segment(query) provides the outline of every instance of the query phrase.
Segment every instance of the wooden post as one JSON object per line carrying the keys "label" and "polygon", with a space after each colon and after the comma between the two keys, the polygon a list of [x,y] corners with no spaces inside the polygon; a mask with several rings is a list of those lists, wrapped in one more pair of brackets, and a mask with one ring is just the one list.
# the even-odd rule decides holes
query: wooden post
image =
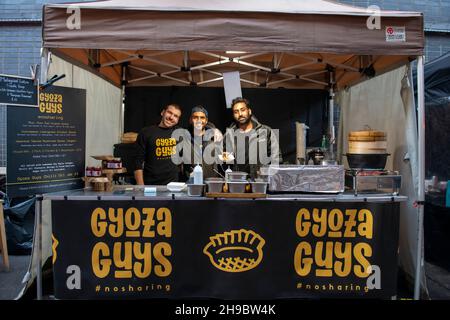
{"label": "wooden post", "polygon": [[3,207],[3,201],[0,201],[0,250],[2,255],[4,267],[6,271],[9,271],[10,266],[9,261],[7,246],[6,235],[4,220]]}

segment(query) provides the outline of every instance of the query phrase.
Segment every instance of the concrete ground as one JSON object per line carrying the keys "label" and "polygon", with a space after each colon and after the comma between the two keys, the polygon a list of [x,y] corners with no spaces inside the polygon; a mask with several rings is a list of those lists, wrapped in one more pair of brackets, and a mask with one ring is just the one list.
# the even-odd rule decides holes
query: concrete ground
{"label": "concrete ground", "polygon": [[12,300],[16,298],[24,286],[22,283],[22,281],[28,269],[30,262],[31,256],[27,255],[19,256],[9,255],[10,265],[10,269],[7,273],[2,269],[0,269],[0,300]]}
{"label": "concrete ground", "polygon": [[450,300],[450,271],[436,265],[430,263],[426,263],[425,265],[427,280],[427,285],[431,301],[432,300]]}

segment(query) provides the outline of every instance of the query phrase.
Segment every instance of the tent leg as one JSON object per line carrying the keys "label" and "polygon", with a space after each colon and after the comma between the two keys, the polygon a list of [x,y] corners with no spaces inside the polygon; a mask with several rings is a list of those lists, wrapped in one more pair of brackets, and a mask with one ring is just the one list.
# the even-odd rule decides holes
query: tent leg
{"label": "tent leg", "polygon": [[125,92],[126,74],[126,64],[122,65],[122,80],[120,106],[120,113],[121,111],[120,118],[120,131],[119,131],[121,135],[119,138],[119,142],[122,136],[124,132],[125,134],[124,121],[125,106],[124,103]]}
{"label": "tent leg", "polygon": [[330,71],[329,92],[329,126],[328,130],[329,134],[329,145],[330,159],[335,160],[334,151],[335,137],[334,116],[334,95],[335,97],[334,88],[334,71]]}
{"label": "tent leg", "polygon": [[41,62],[40,79],[40,83],[46,83],[47,81],[48,76],[49,60],[49,53],[48,49],[44,48],[42,48],[41,51]]}
{"label": "tent leg", "polygon": [[418,190],[418,224],[417,245],[416,268],[415,276],[414,299],[419,301],[420,297],[421,271],[423,266],[423,254],[422,250],[423,236],[423,224],[424,206],[425,194],[424,190],[425,168],[425,116],[424,93],[424,57],[419,55],[417,66],[418,115]]}
{"label": "tent leg", "polygon": [[37,300],[42,300],[43,296],[42,283],[42,203],[43,197],[39,195],[36,198],[36,223],[37,225],[35,238],[38,244],[38,249],[37,251],[38,259],[36,268]]}

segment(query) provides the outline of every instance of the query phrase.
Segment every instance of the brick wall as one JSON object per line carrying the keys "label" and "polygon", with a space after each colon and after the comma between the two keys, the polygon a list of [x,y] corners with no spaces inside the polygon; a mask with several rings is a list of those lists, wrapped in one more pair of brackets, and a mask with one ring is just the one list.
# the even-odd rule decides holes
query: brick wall
{"label": "brick wall", "polygon": [[[42,7],[44,3],[53,3],[76,2],[72,0],[0,0],[0,73],[24,76],[30,77],[30,65],[40,63],[41,31]],[[87,0],[76,0],[79,1],[89,1]]]}
{"label": "brick wall", "polygon": [[30,76],[30,65],[40,63],[41,33],[41,26],[4,26],[0,28],[0,73],[25,76]]}
{"label": "brick wall", "polygon": [[426,44],[425,53],[426,61],[430,61],[435,59],[450,51],[450,33],[444,34],[446,33],[436,33],[426,32]]}
{"label": "brick wall", "polygon": [[426,37],[425,62],[431,61],[444,54],[450,51],[450,0],[337,0],[338,2],[367,8],[371,5],[378,5],[381,9],[390,10],[413,11],[423,12],[424,14]]}
{"label": "brick wall", "polygon": [[41,20],[42,16],[41,12],[43,4],[48,3],[78,2],[84,1],[80,0],[74,1],[70,0],[0,0],[0,20],[7,19],[37,19]]}
{"label": "brick wall", "polygon": [[433,29],[446,30],[450,33],[450,0],[337,0],[338,2],[363,7],[367,7],[371,5],[376,5],[383,9],[390,10],[413,11],[423,12],[425,20],[425,29]]}
{"label": "brick wall", "polygon": [[7,136],[6,117],[6,112],[7,110],[5,105],[0,104],[0,167],[6,167],[6,153],[7,141],[6,134]]}

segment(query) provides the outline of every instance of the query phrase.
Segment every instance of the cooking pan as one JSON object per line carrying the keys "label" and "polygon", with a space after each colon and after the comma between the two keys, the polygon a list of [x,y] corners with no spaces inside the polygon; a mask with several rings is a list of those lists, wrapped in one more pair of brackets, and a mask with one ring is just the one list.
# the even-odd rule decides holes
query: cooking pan
{"label": "cooking pan", "polygon": [[348,153],[344,155],[347,157],[349,167],[352,169],[380,170],[384,170],[385,166],[386,166],[387,158],[390,154],[385,153],[383,154],[352,154]]}

